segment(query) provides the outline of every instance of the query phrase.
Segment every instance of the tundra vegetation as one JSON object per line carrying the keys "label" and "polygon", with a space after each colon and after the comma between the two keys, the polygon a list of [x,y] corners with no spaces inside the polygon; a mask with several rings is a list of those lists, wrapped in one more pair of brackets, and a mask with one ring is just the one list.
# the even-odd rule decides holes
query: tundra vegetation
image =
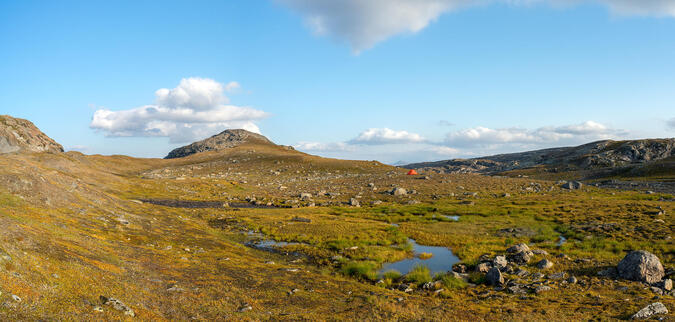
{"label": "tundra vegetation", "polygon": [[[1,320],[299,320],[347,319],[352,320],[407,319],[448,320],[553,320],[626,319],[656,302],[651,308],[670,310],[669,319],[675,306],[671,281],[675,259],[673,239],[675,205],[673,194],[600,188],[587,185],[575,190],[564,189],[559,182],[519,177],[500,177],[472,174],[423,173],[408,176],[406,170],[374,162],[327,159],[304,154],[285,147],[262,143],[248,144],[166,160],[64,153],[13,153],[0,155],[0,316]],[[383,264],[422,255],[414,254],[409,238],[421,245],[449,247],[460,260],[452,271],[433,274],[423,263],[404,275],[396,271],[378,272]],[[616,269],[619,262],[632,250],[648,251],[660,260],[662,272],[650,265],[657,282],[624,279]],[[486,273],[495,266],[502,280]],[[404,187],[406,194],[391,193]]]}

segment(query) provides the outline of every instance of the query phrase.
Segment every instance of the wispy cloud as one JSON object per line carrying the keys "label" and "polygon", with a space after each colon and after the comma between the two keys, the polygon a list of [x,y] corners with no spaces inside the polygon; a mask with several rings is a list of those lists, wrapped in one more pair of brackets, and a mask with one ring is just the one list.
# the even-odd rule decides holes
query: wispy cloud
{"label": "wispy cloud", "polygon": [[99,109],[94,114],[90,127],[104,132],[107,136],[114,137],[168,137],[172,143],[180,143],[189,142],[204,138],[228,128],[240,128],[259,133],[259,128],[254,122],[268,116],[265,112],[251,108],[229,105],[229,100],[224,93],[228,89],[238,88],[238,83],[225,85],[208,78],[187,78],[182,80],[176,88],[170,89],[163,88],[156,91],[156,103],[126,110],[115,111],[107,109]]}
{"label": "wispy cloud", "polygon": [[667,126],[671,129],[675,130],[675,117],[671,118],[670,120],[666,121]]}
{"label": "wispy cloud", "polygon": [[398,34],[419,32],[445,13],[462,8],[497,3],[505,3],[509,5],[518,6],[537,4],[564,5],[572,5],[584,3],[597,3],[607,6],[612,13],[623,15],[647,15],[663,17],[675,17],[675,1],[669,0],[338,0],[276,0],[301,13],[309,27],[318,35],[331,37],[338,40],[347,42],[355,53],[372,48],[376,44]]}

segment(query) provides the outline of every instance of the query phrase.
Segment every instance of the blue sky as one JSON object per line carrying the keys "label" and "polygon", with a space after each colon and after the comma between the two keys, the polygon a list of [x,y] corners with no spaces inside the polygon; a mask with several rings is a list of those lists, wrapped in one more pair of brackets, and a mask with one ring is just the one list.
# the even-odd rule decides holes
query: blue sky
{"label": "blue sky", "polygon": [[312,0],[239,1],[0,1],[0,113],[28,119],[68,149],[92,153],[163,157],[173,148],[236,126],[258,131],[280,144],[292,145],[311,154],[353,159],[375,159],[385,162],[435,160],[576,144],[607,138],[619,139],[675,136],[675,2],[666,0],[607,0],[585,1],[561,0]]}

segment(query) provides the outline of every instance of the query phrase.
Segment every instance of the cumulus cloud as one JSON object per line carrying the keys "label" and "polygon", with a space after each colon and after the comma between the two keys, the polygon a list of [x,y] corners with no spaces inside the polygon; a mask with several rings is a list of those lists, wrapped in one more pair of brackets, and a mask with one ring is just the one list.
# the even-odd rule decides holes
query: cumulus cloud
{"label": "cumulus cloud", "polygon": [[563,144],[585,142],[591,140],[610,138],[625,135],[624,131],[612,129],[602,124],[592,121],[587,121],[583,123],[571,125],[542,127],[532,130],[520,128],[510,128],[492,129],[484,127],[477,127],[454,132],[447,135],[445,142],[448,146],[469,147],[492,147],[507,144],[517,144],[534,146],[543,144],[564,143]]}
{"label": "cumulus cloud", "polygon": [[109,137],[127,137],[131,136],[150,137],[168,137],[172,143],[181,143],[193,141],[207,137],[228,128],[241,128],[257,133],[261,132],[254,122],[268,116],[265,112],[251,108],[228,105],[229,101],[224,92],[230,84],[226,86],[213,80],[204,78],[187,78],[182,80],[176,88],[170,89],[163,88],[156,91],[156,103],[126,110],[114,111],[107,109],[100,109],[95,112],[90,127],[104,132]]}
{"label": "cumulus cloud", "polygon": [[402,130],[398,131],[387,128],[371,128],[361,133],[355,138],[347,142],[351,144],[376,145],[388,144],[407,143],[416,143],[423,142],[424,138],[418,134],[408,132]]}
{"label": "cumulus cloud", "polygon": [[355,53],[369,49],[379,42],[401,33],[415,33],[425,28],[443,14],[459,8],[496,3],[504,3],[516,6],[540,3],[553,5],[585,3],[599,3],[605,5],[614,13],[626,15],[646,15],[675,17],[675,1],[669,0],[339,0],[276,0],[301,13],[312,30],[319,35],[332,37],[339,40],[348,42]]}

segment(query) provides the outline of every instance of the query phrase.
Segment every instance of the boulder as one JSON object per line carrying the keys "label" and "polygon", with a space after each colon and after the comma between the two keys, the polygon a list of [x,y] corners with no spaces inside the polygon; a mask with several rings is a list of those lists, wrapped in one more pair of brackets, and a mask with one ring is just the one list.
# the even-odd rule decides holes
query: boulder
{"label": "boulder", "polygon": [[491,267],[490,263],[484,262],[485,263],[481,263],[476,266],[476,272],[485,273],[487,273]]}
{"label": "boulder", "polygon": [[507,252],[510,253],[517,253],[525,251],[531,251],[529,247],[525,244],[524,243],[520,243],[512,246],[507,249]]}
{"label": "boulder", "polygon": [[508,258],[513,262],[521,265],[526,264],[528,263],[533,255],[531,251],[527,250],[529,251],[522,251],[513,255],[512,255]]}
{"label": "boulder", "polygon": [[537,263],[537,268],[542,269],[548,269],[552,267],[553,267],[553,262],[547,259],[543,259]]}
{"label": "boulder", "polygon": [[659,302],[655,302],[642,309],[636,313],[632,316],[631,315],[631,319],[635,320],[638,319],[647,319],[654,315],[659,314],[668,314],[668,312],[667,308],[663,304]]}
{"label": "boulder", "polygon": [[506,267],[508,263],[507,260],[505,256],[496,256],[493,261],[493,265],[498,268],[501,269],[505,268]]}
{"label": "boulder", "polygon": [[574,190],[581,189],[583,185],[581,182],[575,181],[568,181],[561,186],[562,188],[570,190]]}
{"label": "boulder", "polygon": [[637,251],[633,251],[626,255],[619,263],[617,267],[617,270],[620,277],[625,279],[645,282],[650,284],[658,282],[662,280],[665,274],[663,266],[657,256],[646,251],[639,250]]}
{"label": "boulder", "polygon": [[488,284],[491,285],[496,286],[500,285],[504,283],[504,279],[501,273],[498,268],[494,267],[489,269],[486,275],[486,279]]}
{"label": "boulder", "polygon": [[355,207],[360,207],[360,202],[355,198],[351,198],[349,202],[349,205]]}
{"label": "boulder", "polygon": [[393,189],[392,189],[390,193],[395,196],[400,196],[405,195],[407,194],[407,190],[403,188],[398,187]]}

